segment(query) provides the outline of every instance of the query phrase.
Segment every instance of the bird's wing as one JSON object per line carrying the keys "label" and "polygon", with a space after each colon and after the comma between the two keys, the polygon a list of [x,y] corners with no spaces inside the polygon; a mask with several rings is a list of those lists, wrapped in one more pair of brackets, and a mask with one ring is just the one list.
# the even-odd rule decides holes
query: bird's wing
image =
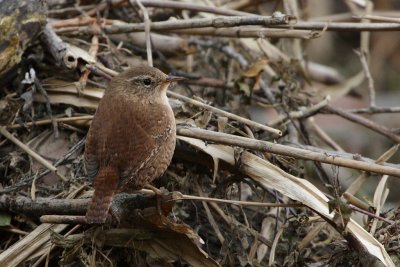
{"label": "bird's wing", "polygon": [[[157,105],[148,105],[137,111],[127,120],[130,120],[129,133],[130,135],[127,141],[129,148],[126,152],[127,154],[123,156],[125,160],[123,165],[120,169],[120,174],[122,182],[132,188],[137,189],[141,187],[148,182],[160,175],[165,171],[165,169],[160,172],[164,165],[163,161],[165,156],[165,146],[168,146],[168,141],[175,130],[175,122],[171,120],[172,112],[169,107]],[[149,169],[147,167],[156,160],[157,164]]]}
{"label": "bird's wing", "polygon": [[121,175],[121,179],[128,179],[135,175],[137,171],[144,167],[149,160],[157,154],[157,150],[162,142],[171,134],[171,122],[169,119],[169,111],[167,107],[162,107],[153,105],[135,104],[123,98],[119,99],[103,98],[94,117],[88,136],[85,153],[86,168],[89,175],[95,175],[102,166],[112,166],[118,168]]}

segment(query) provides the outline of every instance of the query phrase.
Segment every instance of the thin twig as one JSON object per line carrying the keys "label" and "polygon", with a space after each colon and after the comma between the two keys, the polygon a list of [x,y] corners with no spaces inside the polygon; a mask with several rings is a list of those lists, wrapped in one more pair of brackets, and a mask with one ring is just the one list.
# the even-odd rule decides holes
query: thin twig
{"label": "thin twig", "polygon": [[371,20],[380,21],[389,22],[400,23],[400,18],[392,17],[383,16],[373,15],[364,15],[362,16],[353,16],[354,18],[361,19],[367,19]]}
{"label": "thin twig", "polygon": [[356,53],[359,57],[366,77],[368,81],[369,94],[370,106],[371,109],[375,109],[376,107],[375,101],[376,97],[375,89],[374,85],[374,81],[371,75],[367,59],[367,55],[365,51],[356,51]]}
{"label": "thin twig", "polygon": [[330,22],[308,21],[300,21],[295,24],[289,25],[270,25],[270,27],[277,28],[304,29],[302,30],[318,30],[320,31],[326,29],[326,31],[346,31],[350,32],[371,31],[400,31],[400,23],[368,23],[346,22]]}
{"label": "thin twig", "polygon": [[187,200],[196,200],[209,202],[222,203],[237,205],[247,206],[266,207],[282,207],[286,208],[297,207],[305,207],[305,205],[298,203],[284,204],[286,203],[272,203],[256,202],[248,201],[230,200],[214,198],[189,195],[182,194],[179,198],[173,200],[180,200],[178,199]]}
{"label": "thin twig", "polygon": [[[250,13],[225,8],[217,7],[212,7],[190,3],[184,2],[186,3],[174,1],[156,0],[141,0],[143,5],[149,7],[155,7],[176,9],[181,10],[189,10],[193,11],[210,13],[228,16],[236,16],[257,15]],[[95,6],[92,10],[91,10],[86,13],[93,17],[96,13],[96,12],[100,12],[104,11],[107,7],[107,3],[103,2]],[[120,6],[128,0],[114,0],[110,1],[112,7],[116,7]]]}
{"label": "thin twig", "polygon": [[300,119],[309,117],[313,115],[318,112],[318,111],[330,103],[330,97],[329,95],[326,97],[320,102],[310,107],[305,108],[301,109],[298,111],[293,111],[289,113],[289,116],[286,114],[279,115],[278,118],[277,118],[273,120],[268,123],[269,126],[273,127],[289,119]]}
{"label": "thin twig", "polygon": [[[38,179],[49,173],[51,171],[48,169],[34,177],[30,177],[23,179],[16,184],[9,186],[8,187],[1,190],[0,189],[0,194],[9,193],[24,187],[28,186],[34,178]],[[72,147],[70,148],[68,152],[56,161],[53,165],[56,167],[60,165],[71,156],[84,145],[86,138],[82,138],[81,140]],[[73,180],[70,181],[73,182]]]}
{"label": "thin twig", "polygon": [[273,133],[280,136],[283,135],[281,131],[271,127],[261,124],[245,118],[229,112],[219,109],[201,102],[182,95],[175,93],[176,92],[167,91],[167,95],[169,96],[180,100],[194,105],[211,111],[215,113],[229,118],[245,124],[249,126],[253,127]]}
{"label": "thin twig", "polygon": [[389,113],[400,113],[400,107],[376,107],[372,108],[367,108],[353,109],[349,109],[345,110],[348,112],[355,113],[365,113],[370,114]]}
{"label": "thin twig", "polygon": [[396,222],[395,221],[387,219],[383,217],[377,215],[373,213],[367,211],[356,206],[352,205],[350,205],[350,208],[355,211],[362,213],[374,218],[385,222],[391,225],[392,225]]}
{"label": "thin twig", "polygon": [[97,23],[102,24],[110,25],[114,22],[112,20],[100,18],[83,17],[79,17],[77,18],[68,19],[62,20],[51,21],[47,24],[52,27],[50,28],[56,29],[68,27],[81,26],[93,25]]}
{"label": "thin twig", "polygon": [[150,67],[153,67],[152,49],[151,46],[151,38],[150,33],[151,21],[148,14],[147,10],[143,5],[141,2],[141,0],[129,0],[130,4],[133,5],[135,3],[139,6],[143,13],[144,18],[145,30],[146,47],[147,57],[148,63]]}
{"label": "thin twig", "polygon": [[335,114],[340,116],[346,119],[361,125],[370,129],[387,137],[396,143],[400,143],[400,136],[394,133],[389,129],[370,120],[359,115],[353,114],[343,110],[330,106],[326,106],[323,110],[328,112],[329,113]]}
{"label": "thin twig", "polygon": [[[45,120],[41,120],[33,122],[24,123],[23,125],[19,124],[15,124],[7,126],[5,126],[9,129],[17,129],[25,127],[39,126],[44,125],[50,124],[54,121],[51,119],[43,119]],[[84,116],[71,117],[61,118],[54,118],[54,120],[56,123],[63,122],[67,122],[84,121],[88,121],[92,120],[94,116],[92,115],[86,115]]]}
{"label": "thin twig", "polygon": [[187,2],[183,2],[163,0],[140,0],[144,6],[151,7],[168,8],[182,10],[186,10],[216,14],[230,16],[255,16],[256,14],[240,11],[229,9],[219,7],[205,6]]}
{"label": "thin twig", "polygon": [[[208,219],[210,224],[219,240],[221,244],[224,244],[225,240],[225,239],[220,230],[218,224],[215,220],[208,206],[207,202],[203,201],[202,200],[202,204],[206,213]],[[199,185],[196,180],[195,185],[199,195],[202,196],[204,196],[204,194],[201,189]]]}
{"label": "thin twig", "polygon": [[33,158],[41,164],[60,178],[67,183],[68,179],[58,172],[58,169],[41,156],[26,145],[13,136],[10,132],[8,132],[5,126],[0,126],[0,132],[1,134],[23,150]]}
{"label": "thin twig", "polygon": [[344,152],[345,150],[330,137],[322,128],[317,125],[313,117],[312,117],[308,119],[309,124],[312,128],[317,136],[321,139],[327,144],[336,150],[340,152]]}

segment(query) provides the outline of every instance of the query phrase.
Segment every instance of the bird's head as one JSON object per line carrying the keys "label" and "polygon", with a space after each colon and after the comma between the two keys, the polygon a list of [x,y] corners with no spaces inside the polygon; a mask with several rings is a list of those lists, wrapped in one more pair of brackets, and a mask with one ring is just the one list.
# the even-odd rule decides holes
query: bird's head
{"label": "bird's head", "polygon": [[121,73],[113,78],[108,87],[110,91],[116,91],[125,93],[130,95],[134,95],[140,97],[149,97],[160,96],[165,95],[168,87],[172,82],[182,80],[185,78],[175,76],[167,75],[158,69],[153,67],[145,66],[138,66],[129,69]]}

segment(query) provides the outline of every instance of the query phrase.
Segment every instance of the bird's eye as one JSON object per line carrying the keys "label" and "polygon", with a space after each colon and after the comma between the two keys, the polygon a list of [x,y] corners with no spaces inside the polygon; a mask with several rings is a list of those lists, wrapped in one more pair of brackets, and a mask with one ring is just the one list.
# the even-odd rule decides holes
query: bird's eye
{"label": "bird's eye", "polygon": [[143,80],[143,84],[146,86],[147,86],[151,85],[152,81],[150,78],[146,78]]}

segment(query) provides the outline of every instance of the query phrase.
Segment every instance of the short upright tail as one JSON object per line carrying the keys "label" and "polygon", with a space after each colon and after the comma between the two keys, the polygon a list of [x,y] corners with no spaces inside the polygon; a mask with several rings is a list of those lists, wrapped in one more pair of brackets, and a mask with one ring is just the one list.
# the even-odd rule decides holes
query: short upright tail
{"label": "short upright tail", "polygon": [[104,167],[99,170],[96,176],[93,184],[95,191],[88,209],[86,215],[86,222],[89,224],[98,224],[105,223],[107,216],[113,197],[116,192],[118,188],[119,178],[118,173],[116,169],[111,167]]}

